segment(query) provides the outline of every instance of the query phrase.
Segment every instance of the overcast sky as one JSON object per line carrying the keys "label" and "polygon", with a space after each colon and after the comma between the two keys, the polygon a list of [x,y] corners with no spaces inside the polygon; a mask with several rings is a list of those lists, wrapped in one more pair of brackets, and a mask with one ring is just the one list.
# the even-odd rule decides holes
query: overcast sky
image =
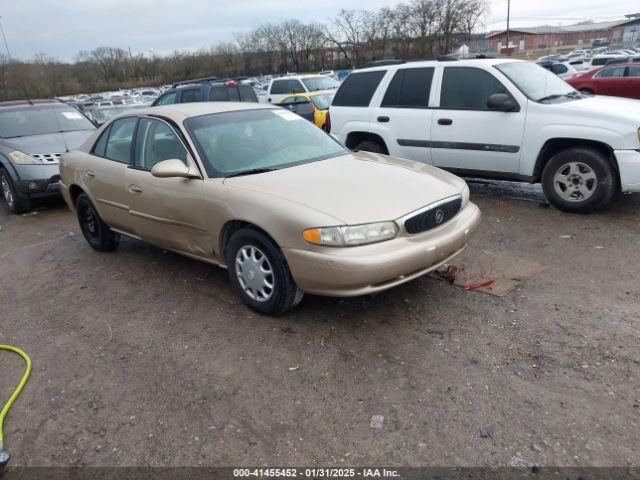
{"label": "overcast sky", "polygon": [[[70,62],[79,50],[89,50],[101,46],[130,47],[133,52],[147,52],[151,49],[161,54],[177,49],[196,49],[232,39],[233,33],[253,28],[261,23],[294,17],[304,21],[325,21],[340,9],[373,9],[386,5],[398,4],[398,0],[141,0],[3,0],[0,4],[0,15],[11,53],[15,58],[27,59],[40,52]],[[574,23],[579,19],[591,17],[595,20],[615,19],[629,12],[619,5],[626,2],[595,0],[511,0],[512,25],[526,26],[542,24],[561,24]],[[504,28],[508,0],[492,0],[492,10],[485,29]]]}

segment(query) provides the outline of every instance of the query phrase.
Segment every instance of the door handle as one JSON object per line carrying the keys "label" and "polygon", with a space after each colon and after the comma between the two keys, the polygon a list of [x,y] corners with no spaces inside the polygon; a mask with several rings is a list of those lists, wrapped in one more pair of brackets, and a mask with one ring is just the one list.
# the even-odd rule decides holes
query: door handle
{"label": "door handle", "polygon": [[452,125],[453,121],[452,119],[442,118],[440,119],[438,119],[438,124],[441,125],[446,125],[444,126]]}
{"label": "door handle", "polygon": [[85,172],[85,176],[88,177],[94,178],[95,177],[95,173],[93,171],[89,170],[88,170],[86,171]]}
{"label": "door handle", "polygon": [[387,116],[378,116],[377,119],[377,121],[382,123],[386,123],[390,121],[390,118]]}
{"label": "door handle", "polygon": [[129,192],[130,192],[134,194],[142,194],[143,192],[142,188],[136,185],[130,185],[129,188]]}

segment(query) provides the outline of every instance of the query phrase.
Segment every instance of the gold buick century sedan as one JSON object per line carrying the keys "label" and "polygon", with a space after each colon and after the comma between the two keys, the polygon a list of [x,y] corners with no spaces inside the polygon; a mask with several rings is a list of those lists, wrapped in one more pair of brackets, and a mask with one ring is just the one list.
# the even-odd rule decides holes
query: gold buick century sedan
{"label": "gold buick century sedan", "polygon": [[231,284],[241,299],[256,312],[273,315],[282,314],[301,302],[304,293],[335,296],[354,296],[382,291],[427,274],[463,250],[480,221],[480,211],[469,199],[469,189],[462,179],[429,165],[373,153],[349,151],[329,135],[290,111],[271,105],[214,102],[182,104],[151,108],[115,118],[96,131],[79,149],[62,155],[60,189],[69,207],[75,211],[82,231],[90,246],[99,251],[114,250],[122,234],[228,269]]}

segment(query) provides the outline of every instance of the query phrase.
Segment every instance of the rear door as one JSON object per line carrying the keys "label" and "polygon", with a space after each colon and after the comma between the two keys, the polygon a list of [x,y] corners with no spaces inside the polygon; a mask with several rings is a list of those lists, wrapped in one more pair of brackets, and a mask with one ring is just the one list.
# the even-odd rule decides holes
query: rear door
{"label": "rear door", "polygon": [[170,124],[161,119],[146,117],[142,117],[137,131],[134,152],[134,162],[126,172],[126,184],[130,207],[130,212],[137,236],[153,244],[199,256],[211,257],[213,250],[213,243],[206,228],[206,214],[201,207],[202,203],[201,199],[203,179],[169,178],[156,178],[151,173],[152,166],[164,160],[173,159],[180,160],[197,172],[197,167],[181,138]]}
{"label": "rear door", "polygon": [[604,68],[593,77],[594,92],[601,95],[622,96],[626,96],[626,89],[628,82],[628,78],[624,76],[628,68],[623,65]]}
{"label": "rear door", "polygon": [[129,214],[129,204],[125,184],[126,171],[131,159],[132,147],[132,142],[137,122],[137,117],[126,117],[115,121],[102,133],[83,165],[83,174],[85,183],[102,219],[111,227],[127,233],[133,233],[132,223]]}
{"label": "rear door", "polygon": [[373,110],[369,108],[373,97],[387,71],[387,69],[352,73],[345,79],[337,91],[330,107],[331,127],[331,134],[335,135],[341,142],[345,143],[349,132],[369,132]]}
{"label": "rear door", "polygon": [[526,114],[526,101],[519,105],[519,111],[510,112],[492,111],[487,108],[487,101],[490,96],[497,93],[505,93],[515,99],[513,93],[491,73],[481,68],[471,67],[446,66],[442,70],[440,85],[439,106],[432,118],[431,138],[429,144],[434,165],[457,171],[461,174],[472,174],[476,172],[515,173],[519,171],[520,149],[524,133]]}
{"label": "rear door", "polygon": [[625,95],[630,98],[640,99],[640,66],[633,65],[628,67],[627,74],[627,85]]}
{"label": "rear door", "polygon": [[378,134],[387,139],[387,146],[390,154],[396,156],[426,163],[432,163],[428,143],[431,127],[431,120],[434,110],[428,107],[435,67],[423,67],[421,68],[401,68],[396,71],[387,87],[382,100],[378,100],[380,106],[373,108],[371,132]]}

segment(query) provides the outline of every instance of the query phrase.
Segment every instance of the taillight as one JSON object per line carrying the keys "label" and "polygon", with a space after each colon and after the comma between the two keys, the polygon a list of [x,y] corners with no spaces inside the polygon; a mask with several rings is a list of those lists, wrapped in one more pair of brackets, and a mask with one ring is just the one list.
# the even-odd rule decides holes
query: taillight
{"label": "taillight", "polygon": [[325,119],[325,130],[329,133],[331,133],[331,126],[330,111],[327,111],[327,113]]}
{"label": "taillight", "polygon": [[228,81],[224,84],[227,86],[237,86],[237,82],[233,81]]}

